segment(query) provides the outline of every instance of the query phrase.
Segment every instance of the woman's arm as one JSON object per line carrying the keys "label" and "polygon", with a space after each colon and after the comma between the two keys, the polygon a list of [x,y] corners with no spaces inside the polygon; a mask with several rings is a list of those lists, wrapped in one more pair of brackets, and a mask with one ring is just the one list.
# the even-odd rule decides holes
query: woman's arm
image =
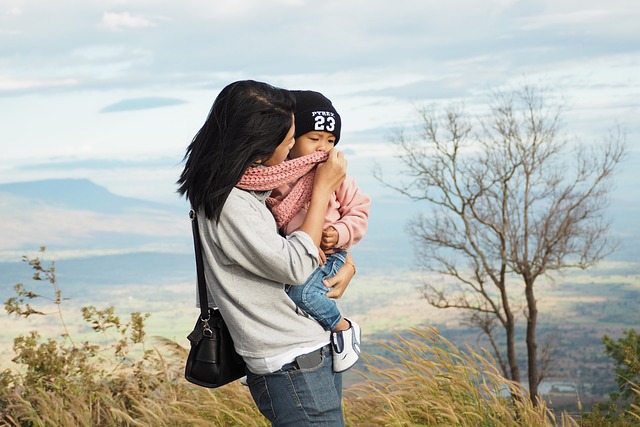
{"label": "woman's arm", "polygon": [[326,162],[317,165],[311,198],[307,214],[303,223],[297,230],[302,231],[311,237],[316,246],[320,246],[324,221],[327,209],[331,196],[343,181],[346,175],[346,160],[343,154],[333,149],[332,149]]}
{"label": "woman's arm", "polygon": [[334,299],[338,299],[342,297],[352,279],[356,273],[356,269],[351,254],[347,252],[346,262],[340,270],[332,277],[324,280],[325,287],[332,288],[327,294],[327,296]]}
{"label": "woman's arm", "polygon": [[264,204],[257,199],[252,193],[234,188],[223,206],[220,221],[207,220],[200,215],[200,229],[204,246],[214,252],[218,252],[219,258],[216,262],[225,265],[236,265],[247,271],[260,277],[280,283],[302,284],[318,266],[318,250],[311,238],[305,233],[295,232],[285,238],[277,233],[274,217]]}

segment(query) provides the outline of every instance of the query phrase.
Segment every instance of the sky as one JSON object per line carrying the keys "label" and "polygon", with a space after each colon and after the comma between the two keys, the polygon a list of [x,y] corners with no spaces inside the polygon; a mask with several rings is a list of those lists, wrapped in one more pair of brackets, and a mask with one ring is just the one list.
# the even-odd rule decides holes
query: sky
{"label": "sky", "polygon": [[617,122],[627,131],[630,151],[640,149],[640,3],[635,0],[482,0],[386,0],[185,0],[178,2],[147,0],[0,0],[0,183],[62,177],[86,177],[117,194],[157,201],[175,201],[175,184],[184,150],[203,122],[217,93],[230,82],[250,78],[290,89],[320,90],[332,100],[344,120],[340,148],[347,151],[351,173],[359,174],[369,192],[380,191],[368,172],[372,163],[389,159],[393,152],[388,136],[392,130],[417,124],[416,106],[461,103],[468,108],[484,104],[493,89],[515,87],[526,81],[544,85],[567,101],[566,129],[581,138],[596,139]]}
{"label": "sky", "polygon": [[[394,152],[388,136],[396,129],[410,128],[419,123],[416,107],[461,104],[471,110],[482,107],[494,89],[518,87],[525,82],[542,85],[566,102],[565,128],[577,141],[596,142],[617,122],[626,131],[629,155],[618,178],[611,210],[620,213],[633,205],[640,214],[640,51],[640,0],[249,0],[0,0],[0,183],[57,178],[86,178],[118,195],[168,203],[179,203],[175,190],[185,149],[204,121],[219,90],[239,79],[255,79],[290,89],[312,89],[328,95],[342,117],[342,134],[338,148],[347,153],[349,172],[373,199],[370,230],[381,230],[377,241],[369,234],[358,247],[387,251],[379,264],[386,267],[390,258],[408,253],[402,223],[416,209],[380,185],[370,174],[374,164],[390,167]],[[84,234],[91,223],[95,231],[125,232],[155,225],[81,213],[68,216],[66,229],[48,212],[37,212],[33,206],[13,206],[6,216],[0,199],[0,219],[18,224],[9,236],[0,231],[0,243],[28,230],[39,237],[35,247],[55,241]],[[163,227],[168,236],[182,235],[187,252],[192,249],[187,219]],[[0,259],[20,260],[24,250],[12,243],[0,247]],[[627,221],[613,224],[620,230],[640,236],[637,215],[627,215]],[[394,209],[383,218],[375,207],[383,202]],[[35,216],[45,218],[39,225],[28,220]],[[26,209],[32,216],[21,216]]]}

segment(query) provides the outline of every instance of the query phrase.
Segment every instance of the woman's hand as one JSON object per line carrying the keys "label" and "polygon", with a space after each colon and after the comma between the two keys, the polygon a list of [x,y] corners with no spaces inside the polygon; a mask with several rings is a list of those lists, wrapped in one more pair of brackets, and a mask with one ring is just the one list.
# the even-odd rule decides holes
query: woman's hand
{"label": "woman's hand", "polygon": [[322,265],[326,264],[326,255],[322,249],[320,248],[318,248],[319,261],[320,265]]}
{"label": "woman's hand", "polygon": [[351,255],[347,253],[347,261],[334,276],[324,280],[324,285],[329,288],[331,288],[327,295],[329,297],[335,299],[341,298],[349,285],[356,272]]}
{"label": "woman's hand", "polygon": [[335,149],[331,149],[328,158],[325,162],[318,164],[315,175],[313,192],[320,190],[325,190],[332,194],[342,183],[346,175],[346,168],[347,164],[343,153],[340,152]]}
{"label": "woman's hand", "polygon": [[346,176],[346,160],[343,154],[333,149],[329,153],[328,160],[317,165],[311,197],[305,218],[302,224],[298,229],[308,234],[311,238],[316,246],[320,247],[322,236],[322,229],[328,205],[333,192],[340,186]]}

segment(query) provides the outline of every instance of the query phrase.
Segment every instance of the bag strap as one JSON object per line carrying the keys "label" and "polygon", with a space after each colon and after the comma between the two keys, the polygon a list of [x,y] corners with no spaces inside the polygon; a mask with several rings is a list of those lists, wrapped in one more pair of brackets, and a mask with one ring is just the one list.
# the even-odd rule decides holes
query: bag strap
{"label": "bag strap", "polygon": [[189,216],[191,220],[194,243],[194,247],[196,263],[197,277],[197,283],[201,315],[201,320],[209,320],[209,315],[208,300],[202,253],[202,245],[200,237],[197,215],[193,207],[189,212]]}

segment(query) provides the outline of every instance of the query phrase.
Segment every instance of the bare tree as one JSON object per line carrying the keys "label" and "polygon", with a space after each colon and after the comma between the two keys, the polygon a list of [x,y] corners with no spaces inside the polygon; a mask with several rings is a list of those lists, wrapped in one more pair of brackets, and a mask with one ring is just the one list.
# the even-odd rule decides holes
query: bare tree
{"label": "bare tree", "polygon": [[523,313],[526,320],[526,346],[527,374],[531,399],[537,403],[539,383],[546,373],[543,368],[550,365],[550,351],[545,346],[539,358],[537,333],[538,313],[535,285],[538,279],[553,272],[573,267],[588,268],[611,252],[614,246],[607,236],[610,225],[605,216],[612,175],[624,156],[625,135],[617,128],[600,144],[569,143],[560,133],[561,106],[555,105],[540,87],[525,86],[519,89],[495,93],[488,115],[466,116],[461,108],[448,108],[443,116],[432,110],[420,110],[421,126],[418,138],[408,138],[400,131],[393,139],[397,146],[397,155],[404,168],[402,175],[409,180],[399,185],[385,180],[379,170],[374,173],[378,180],[409,198],[426,203],[430,209],[410,221],[408,228],[415,245],[419,266],[437,274],[440,279],[424,283],[424,296],[434,307],[463,309],[468,316],[467,320],[485,335],[505,377],[521,383],[521,376],[518,363],[516,327],[519,313]]}

